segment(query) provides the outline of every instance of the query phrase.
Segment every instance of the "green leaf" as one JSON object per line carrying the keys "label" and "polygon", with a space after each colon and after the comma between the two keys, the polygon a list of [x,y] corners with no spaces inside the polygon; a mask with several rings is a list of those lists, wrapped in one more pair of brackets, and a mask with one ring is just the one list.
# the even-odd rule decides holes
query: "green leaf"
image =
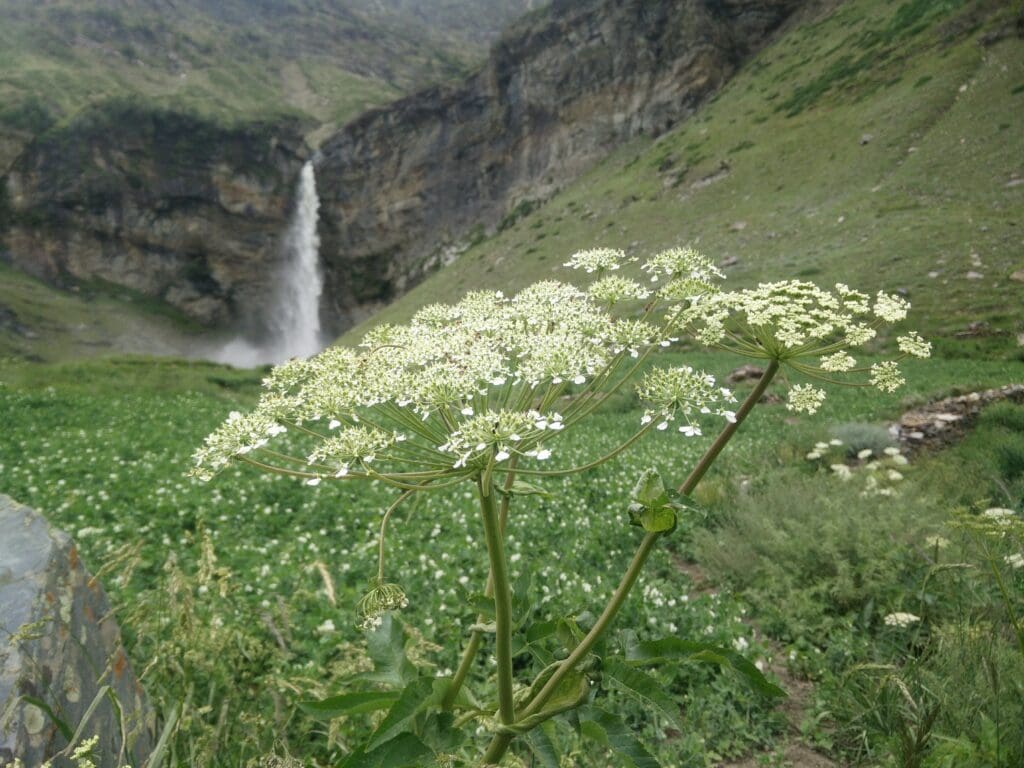
{"label": "green leaf", "polygon": [[656,509],[646,508],[640,513],[640,525],[646,531],[652,533],[657,533],[671,531],[676,527],[676,516],[674,511],[668,506],[664,506]]}
{"label": "green leaf", "polygon": [[559,751],[554,742],[549,722],[529,732],[526,736],[526,743],[542,768],[560,768]]}
{"label": "green leaf", "polygon": [[526,633],[527,642],[532,643],[555,634],[558,626],[558,620],[554,619],[546,621],[535,622],[528,627]]}
{"label": "green leaf", "polygon": [[70,741],[74,735],[70,727],[54,713],[50,706],[41,699],[37,697],[29,695],[21,695],[21,700],[30,704],[43,711],[57,727],[64,739]]}
{"label": "green leaf", "polygon": [[367,746],[368,750],[375,750],[381,745],[405,732],[409,731],[416,717],[426,706],[433,691],[433,684],[430,678],[419,678],[406,686],[372,736]]}
{"label": "green leaf", "polygon": [[345,715],[362,714],[388,708],[394,704],[399,697],[399,693],[395,691],[371,691],[342,694],[315,701],[303,701],[298,704],[300,709],[310,715],[320,719],[328,720]]}
{"label": "green leaf", "polygon": [[635,768],[660,768],[660,765],[636,736],[618,717],[598,707],[590,707],[583,715],[582,730],[584,735],[611,749],[624,758]]}
{"label": "green leaf", "polygon": [[401,687],[415,679],[418,673],[405,654],[404,626],[389,613],[382,615],[382,622],[377,628],[367,633],[367,652],[374,664],[374,671],[355,675],[351,679],[382,683],[397,688]]}
{"label": "green leaf", "polygon": [[411,733],[403,733],[380,747],[367,752],[361,749],[353,753],[341,764],[341,768],[419,768],[433,763],[433,753],[426,745]]}
{"label": "green leaf", "polygon": [[627,662],[633,665],[651,665],[674,661],[693,661],[714,664],[737,673],[746,684],[760,694],[770,698],[787,697],[786,692],[769,681],[754,664],[741,654],[731,649],[718,647],[711,644],[671,637],[653,641],[636,642],[634,637],[626,636],[626,650]]}
{"label": "green leaf", "polygon": [[653,708],[669,720],[673,726],[679,730],[685,730],[680,717],[678,704],[666,693],[661,683],[643,671],[627,665],[617,659],[610,659],[605,662],[603,669],[606,679],[610,680],[620,690],[638,700],[643,704]]}
{"label": "green leaf", "polygon": [[651,508],[661,507],[669,503],[669,497],[660,475],[656,469],[651,468],[644,471],[641,475],[631,494],[631,498],[640,505]]}
{"label": "green leaf", "polygon": [[[560,682],[557,688],[540,712],[517,721],[513,729],[520,733],[526,733],[541,723],[559,714],[574,709],[584,703],[589,698],[590,690],[590,685],[586,675],[576,669],[567,674]],[[531,695],[537,692],[551,675],[544,672],[553,672],[557,665],[553,665],[549,670],[544,670],[532,686]]]}
{"label": "green leaf", "polygon": [[500,493],[512,496],[523,496],[534,495],[549,496],[552,494],[543,488],[521,480],[515,480],[510,489],[498,488]]}

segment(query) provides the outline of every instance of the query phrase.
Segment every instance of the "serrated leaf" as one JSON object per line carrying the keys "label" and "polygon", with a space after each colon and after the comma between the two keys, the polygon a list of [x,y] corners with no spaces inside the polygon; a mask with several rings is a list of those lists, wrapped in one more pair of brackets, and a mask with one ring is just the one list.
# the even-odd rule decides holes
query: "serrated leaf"
{"label": "serrated leaf", "polygon": [[747,685],[762,695],[771,698],[786,697],[786,692],[769,681],[754,664],[741,654],[734,650],[696,641],[689,641],[673,637],[644,642],[636,642],[625,635],[627,662],[632,665],[658,664],[673,661],[694,661],[713,664],[735,671]]}
{"label": "serrated leaf", "polygon": [[661,768],[659,764],[633,732],[616,716],[598,707],[591,707],[584,715],[582,730],[584,734],[623,757],[635,768]]}
{"label": "serrated leaf", "polygon": [[646,470],[642,473],[631,494],[631,498],[640,505],[651,508],[661,507],[668,503],[669,497],[662,479],[656,469],[651,468]]}
{"label": "serrated leaf", "polygon": [[615,687],[657,711],[679,730],[684,729],[679,712],[679,705],[665,692],[661,683],[643,671],[627,665],[618,659],[605,660],[603,670],[606,680],[610,680]]}
{"label": "serrated leaf", "polygon": [[535,622],[528,627],[526,633],[526,637],[528,642],[532,643],[555,634],[558,624],[558,620],[547,620],[549,621]]}
{"label": "serrated leaf", "polygon": [[559,751],[554,743],[548,722],[531,731],[526,736],[526,743],[542,768],[560,768]]}
{"label": "serrated leaf", "polygon": [[419,678],[406,686],[388,712],[384,719],[378,726],[367,745],[368,750],[373,751],[383,744],[410,730],[415,718],[426,706],[433,691],[432,679],[427,678]]}
{"label": "serrated leaf", "polygon": [[341,764],[341,768],[420,768],[434,763],[434,756],[431,750],[412,733],[403,733],[380,747],[369,751],[359,750],[352,754]]}
{"label": "serrated leaf", "polygon": [[399,697],[399,693],[395,691],[373,691],[342,694],[315,701],[307,701],[299,702],[298,707],[308,714],[318,718],[327,720],[346,715],[364,714],[382,709],[386,709],[395,703]]}

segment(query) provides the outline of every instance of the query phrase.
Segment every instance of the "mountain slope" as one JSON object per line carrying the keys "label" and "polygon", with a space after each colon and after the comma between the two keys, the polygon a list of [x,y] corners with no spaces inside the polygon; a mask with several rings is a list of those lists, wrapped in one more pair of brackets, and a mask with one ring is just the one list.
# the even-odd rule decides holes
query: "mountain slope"
{"label": "mountain slope", "polygon": [[0,0],[0,169],[4,169],[27,141],[53,124],[100,100],[130,96],[155,101],[161,106],[229,120],[267,119],[283,113],[303,119],[310,126],[337,126],[369,106],[379,104],[423,86],[463,74],[480,59],[502,26],[533,5],[530,0],[477,0],[456,4],[446,0],[419,1],[417,15],[403,15],[407,0],[260,0],[254,3],[243,0],[56,0],[46,3]]}
{"label": "mountain slope", "polygon": [[426,90],[365,114],[325,141],[317,171],[321,194],[322,255],[330,304],[322,309],[325,318],[341,328],[408,288],[509,213],[536,205],[631,137],[659,134],[685,119],[728,80],[743,61],[762,46],[785,19],[808,0],[572,0],[563,0],[513,26],[494,46],[485,66],[458,85]]}
{"label": "mountain slope", "polygon": [[640,256],[670,245],[693,243],[725,265],[733,285],[795,276],[906,291],[915,305],[915,323],[940,336],[940,347],[952,354],[968,353],[979,344],[1013,350],[1024,327],[1024,165],[1024,23],[1019,10],[1000,2],[851,1],[818,9],[748,64],[708,106],[678,128],[655,141],[640,138],[528,215],[507,220],[497,231],[346,337],[354,340],[371,323],[403,320],[424,303],[453,300],[466,290],[490,286],[509,290],[546,276],[571,277],[560,265],[574,250],[599,245],[621,247]]}

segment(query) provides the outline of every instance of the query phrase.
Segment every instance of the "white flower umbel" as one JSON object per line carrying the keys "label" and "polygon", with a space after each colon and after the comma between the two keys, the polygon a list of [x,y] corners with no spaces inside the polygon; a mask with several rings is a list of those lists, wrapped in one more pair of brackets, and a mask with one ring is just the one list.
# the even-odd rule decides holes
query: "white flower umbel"
{"label": "white flower umbel", "polygon": [[[832,383],[860,386],[870,385],[891,393],[905,382],[896,360],[877,362],[867,368],[859,368],[851,351],[875,339],[881,326],[905,319],[909,305],[904,299],[879,292],[872,303],[868,295],[838,283],[831,292],[808,282],[791,280],[760,285],[756,288],[731,292],[711,293],[679,312],[677,319],[682,329],[687,330],[703,343],[751,358],[775,361],[800,374]],[[790,392],[790,408],[813,414],[824,399],[824,390],[803,386]],[[902,359],[908,356],[928,357],[931,345],[913,331],[897,340]]]}
{"label": "white flower umbel", "polygon": [[889,614],[884,617],[884,623],[888,626],[900,628],[906,628],[921,621],[919,616],[905,612],[895,612]]}
{"label": "white flower umbel", "polygon": [[606,248],[596,248],[577,252],[563,265],[573,269],[581,269],[588,273],[600,273],[611,270],[618,270],[627,260],[625,253],[621,250]]}

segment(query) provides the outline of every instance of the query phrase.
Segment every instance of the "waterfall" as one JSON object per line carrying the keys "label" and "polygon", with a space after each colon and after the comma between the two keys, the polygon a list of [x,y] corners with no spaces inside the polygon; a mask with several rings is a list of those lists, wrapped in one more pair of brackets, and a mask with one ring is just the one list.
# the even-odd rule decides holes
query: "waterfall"
{"label": "waterfall", "polygon": [[317,228],[319,203],[313,165],[310,160],[302,167],[297,193],[296,209],[283,241],[284,256],[280,270],[274,281],[275,290],[262,323],[268,330],[267,337],[257,342],[244,338],[238,338],[223,346],[214,356],[216,360],[240,367],[248,367],[269,363],[279,363],[293,357],[309,357],[323,348],[319,317],[319,306],[323,285],[323,277],[319,262],[319,239]]}

